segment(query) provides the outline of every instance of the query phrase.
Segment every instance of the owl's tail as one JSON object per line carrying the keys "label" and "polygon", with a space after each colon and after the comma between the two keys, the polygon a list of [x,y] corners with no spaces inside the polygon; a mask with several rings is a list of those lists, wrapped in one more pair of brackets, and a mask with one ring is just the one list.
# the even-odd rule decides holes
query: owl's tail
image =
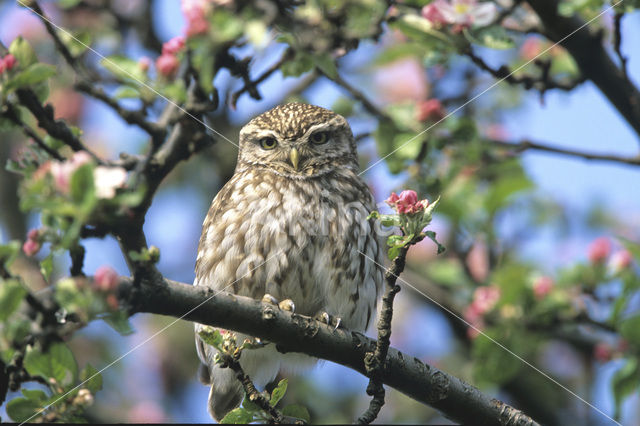
{"label": "owl's tail", "polygon": [[234,371],[228,368],[221,368],[218,366],[212,366],[210,372],[211,386],[208,401],[208,410],[210,414],[216,421],[220,422],[228,412],[239,406],[243,399],[244,395],[244,391],[241,383],[235,376]]}

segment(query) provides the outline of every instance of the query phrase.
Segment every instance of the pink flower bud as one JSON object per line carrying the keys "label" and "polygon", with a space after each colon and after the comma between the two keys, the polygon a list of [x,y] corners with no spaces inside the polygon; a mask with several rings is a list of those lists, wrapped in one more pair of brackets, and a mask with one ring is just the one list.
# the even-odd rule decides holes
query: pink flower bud
{"label": "pink flower bud", "polygon": [[500,298],[501,293],[499,287],[495,286],[480,286],[474,291],[472,304],[479,314],[483,315],[490,311],[496,305]]}
{"label": "pink flower bud", "polygon": [[554,281],[550,277],[544,276],[536,279],[533,285],[533,292],[535,297],[539,300],[543,299],[548,293],[550,293],[554,285]]}
{"label": "pink flower bud", "polygon": [[608,344],[600,342],[594,346],[593,355],[595,359],[601,362],[606,362],[612,359],[613,352],[613,348]]}
{"label": "pink flower bud", "polygon": [[149,57],[143,56],[145,57],[141,57],[138,61],[138,66],[142,71],[147,72],[150,67],[151,63],[151,59]]}
{"label": "pink flower bud", "polygon": [[41,247],[40,243],[38,241],[31,239],[27,239],[29,240],[25,241],[22,247],[24,253],[28,256],[32,256],[38,253]]}
{"label": "pink flower bud", "polygon": [[612,255],[611,260],[611,265],[613,269],[617,272],[629,268],[633,260],[630,252],[627,249],[618,251]]}
{"label": "pink flower bud", "polygon": [[611,251],[611,244],[609,240],[605,237],[600,237],[591,243],[588,248],[588,259],[594,264],[598,263],[602,263],[609,255]]}
{"label": "pink flower bud", "polygon": [[395,205],[399,199],[398,195],[394,192],[392,192],[390,196],[385,202],[386,203],[390,206],[392,207],[395,206]]}
{"label": "pink flower bud", "polygon": [[417,201],[417,194],[415,191],[411,190],[405,190],[400,193],[398,202],[407,204],[412,205],[416,203]]}
{"label": "pink flower bud", "polygon": [[108,266],[100,266],[96,271],[94,277],[94,286],[99,290],[107,292],[114,290],[117,288],[119,281],[119,276],[117,272],[112,268]]}
{"label": "pink flower bud", "polygon": [[446,115],[446,111],[438,99],[430,99],[420,103],[418,106],[418,110],[417,119],[420,121],[431,121],[436,122],[443,119]]}
{"label": "pink flower bud", "polygon": [[426,19],[435,25],[442,25],[447,23],[447,21],[440,11],[437,2],[433,2],[423,7],[421,13],[422,17]]}
{"label": "pink flower bud", "polygon": [[162,49],[162,55],[176,55],[179,51],[183,49],[185,45],[185,38],[182,36],[176,36],[163,44]]}
{"label": "pink flower bud", "polygon": [[176,73],[179,67],[179,62],[175,55],[168,54],[162,54],[156,61],[156,67],[159,73],[165,77],[173,77]]}
{"label": "pink flower bud", "polygon": [[4,57],[2,61],[5,69],[8,71],[12,69],[17,63],[17,61],[13,54],[9,54]]}
{"label": "pink flower bud", "polygon": [[528,61],[532,60],[538,56],[542,51],[542,42],[539,38],[535,37],[528,37],[522,45],[520,49],[520,55],[524,60]]}
{"label": "pink flower bud", "polygon": [[30,241],[31,240],[37,241],[39,238],[39,230],[35,228],[33,229],[32,229],[28,232],[27,237]]}

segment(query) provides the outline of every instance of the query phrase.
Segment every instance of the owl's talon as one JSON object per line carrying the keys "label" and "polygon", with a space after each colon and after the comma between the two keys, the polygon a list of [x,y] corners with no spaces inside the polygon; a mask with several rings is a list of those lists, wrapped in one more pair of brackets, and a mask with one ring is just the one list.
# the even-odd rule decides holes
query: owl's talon
{"label": "owl's talon", "polygon": [[274,297],[268,293],[263,296],[261,301],[264,303],[275,305],[278,305],[278,300]]}
{"label": "owl's talon", "polygon": [[278,304],[279,308],[286,311],[293,312],[295,311],[295,306],[294,302],[290,299],[285,299]]}
{"label": "owl's talon", "polygon": [[333,325],[334,326],[333,331],[334,331],[341,326],[342,320],[340,317],[331,316],[326,312],[320,312],[316,317],[316,319],[325,324],[329,325],[329,326]]}
{"label": "owl's talon", "polygon": [[318,320],[323,323],[329,325],[331,321],[331,319],[328,313],[326,312],[321,312],[317,317]]}

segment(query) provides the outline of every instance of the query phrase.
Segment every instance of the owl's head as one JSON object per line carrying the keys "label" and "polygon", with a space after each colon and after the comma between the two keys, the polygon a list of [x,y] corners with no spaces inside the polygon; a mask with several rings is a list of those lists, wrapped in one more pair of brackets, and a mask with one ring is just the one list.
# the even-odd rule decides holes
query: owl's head
{"label": "owl's head", "polygon": [[356,170],[358,165],[357,161],[356,146],[351,130],[347,122],[342,116],[321,107],[300,103],[290,103],[278,106],[256,117],[241,129],[239,138],[240,146],[238,157],[238,168],[254,167],[270,169],[283,176],[300,179],[318,176],[339,168],[347,167]]}

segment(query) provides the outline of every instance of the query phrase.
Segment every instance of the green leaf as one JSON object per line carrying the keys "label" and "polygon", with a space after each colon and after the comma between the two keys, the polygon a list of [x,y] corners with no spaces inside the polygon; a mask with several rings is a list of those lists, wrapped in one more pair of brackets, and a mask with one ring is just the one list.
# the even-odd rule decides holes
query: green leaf
{"label": "green leaf", "polygon": [[69,51],[73,57],[78,57],[83,53],[90,47],[92,39],[90,32],[79,32],[73,35],[65,31],[59,31],[58,34],[60,38],[67,47]]}
{"label": "green leaf", "polygon": [[39,83],[43,82],[49,78],[57,74],[56,66],[40,63],[36,63],[28,66],[27,68],[11,77],[7,83],[4,90],[9,91],[25,87],[29,88]]}
{"label": "green leaf", "polygon": [[87,388],[93,394],[102,389],[103,383],[103,379],[101,374],[91,364],[87,364],[80,374],[80,381],[85,382],[83,386]]}
{"label": "green leaf", "polygon": [[113,96],[114,99],[139,98],[140,98],[140,91],[136,88],[130,86],[126,86],[125,85],[118,87]]}
{"label": "green leaf", "polygon": [[91,199],[95,199],[95,189],[93,175],[93,164],[83,164],[74,171],[71,177],[70,186],[72,200],[77,203],[83,203],[87,200]]}
{"label": "green leaf", "polygon": [[355,101],[346,97],[339,97],[333,104],[331,108],[334,112],[343,116],[346,117],[353,115],[355,105]]}
{"label": "green leaf", "polygon": [[628,340],[632,344],[636,347],[640,347],[640,315],[635,315],[623,320],[620,324],[619,329],[621,336]]}
{"label": "green leaf", "polygon": [[209,326],[204,326],[198,333],[201,339],[207,344],[215,348],[220,349],[223,342],[223,338],[219,330]]}
{"label": "green leaf", "polygon": [[239,407],[229,412],[220,422],[222,424],[246,424],[250,423],[253,419],[253,414],[247,411],[246,409]]}
{"label": "green leaf", "polygon": [[33,64],[37,63],[37,57],[34,50],[26,40],[21,36],[19,36],[15,39],[14,39],[9,47],[9,52],[14,56],[17,61],[17,65],[20,69],[24,69]]}
{"label": "green leaf", "polygon": [[270,404],[273,407],[275,407],[279,401],[283,398],[286,392],[288,384],[288,380],[286,379],[282,379],[278,384],[277,386],[273,391],[271,395]]}
{"label": "green leaf", "polygon": [[304,420],[306,423],[310,423],[310,416],[309,412],[306,407],[296,404],[285,406],[281,413],[285,416],[292,417]]}
{"label": "green leaf", "polygon": [[116,311],[102,318],[107,324],[120,334],[124,336],[129,335],[134,333],[134,329],[129,320],[127,313],[123,311]]}
{"label": "green leaf", "polygon": [[32,347],[28,349],[24,361],[25,368],[29,374],[42,377],[45,379],[53,378],[59,383],[63,385],[69,385],[75,382],[77,378],[78,370],[77,364],[72,352],[64,343],[55,343],[50,346],[48,351],[45,354],[38,349]]}
{"label": "green leaf", "polygon": [[496,26],[486,27],[470,31],[464,31],[464,34],[471,43],[477,44],[494,49],[499,49],[501,50],[514,48],[515,44],[511,37],[508,34],[504,27],[497,25]]}
{"label": "green leaf", "polygon": [[0,281],[0,321],[5,321],[15,312],[26,295],[27,291],[18,280],[12,279],[9,279]]}
{"label": "green leaf", "polygon": [[628,358],[626,363],[618,370],[615,373],[612,379],[612,387],[615,404],[615,409],[614,418],[619,419],[621,406],[624,399],[636,391],[640,386],[640,367],[636,358]]}
{"label": "green leaf", "polygon": [[256,404],[250,400],[246,394],[245,393],[245,397],[241,406],[245,409],[250,413],[254,414],[255,413],[262,413],[262,409]]}
{"label": "green leaf", "polygon": [[100,63],[110,72],[119,77],[128,81],[132,81],[136,83],[136,85],[147,80],[147,75],[140,67],[137,61],[121,55],[115,55],[102,59]]}
{"label": "green leaf", "polygon": [[437,246],[437,254],[441,254],[441,253],[445,252],[446,248],[436,240],[436,233],[433,231],[426,231],[425,233],[426,237],[427,237],[433,241]]}
{"label": "green leaf", "polygon": [[468,281],[467,277],[460,262],[455,259],[442,259],[444,260],[429,263],[429,267],[425,270],[430,280],[432,280],[442,286],[464,286]]}
{"label": "green leaf", "polygon": [[40,263],[40,270],[44,278],[48,281],[51,275],[53,268],[53,253],[51,253],[45,257]]}
{"label": "green leaf", "polygon": [[333,79],[337,77],[338,73],[337,68],[335,62],[332,57],[328,53],[323,55],[313,55],[312,59],[315,65],[319,69],[330,78]]}
{"label": "green leaf", "polygon": [[312,70],[314,66],[314,62],[312,57],[305,53],[297,52],[295,57],[291,60],[286,62],[281,66],[281,70],[283,77],[291,76],[296,77],[300,76],[304,73]]}
{"label": "green leaf", "polygon": [[31,399],[19,397],[8,402],[6,407],[7,413],[12,420],[16,422],[24,422],[34,420],[33,417],[43,408],[43,404],[37,401]]}
{"label": "green leaf", "polygon": [[47,393],[41,390],[35,390],[21,389],[22,394],[28,399],[39,402],[44,401],[48,399]]}

